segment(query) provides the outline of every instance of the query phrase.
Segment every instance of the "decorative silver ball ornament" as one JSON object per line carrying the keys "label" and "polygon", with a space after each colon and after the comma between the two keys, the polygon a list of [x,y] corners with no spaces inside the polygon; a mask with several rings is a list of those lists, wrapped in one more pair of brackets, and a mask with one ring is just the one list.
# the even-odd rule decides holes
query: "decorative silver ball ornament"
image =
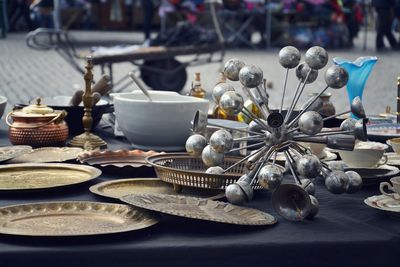
{"label": "decorative silver ball ornament", "polygon": [[[299,80],[303,82],[305,82],[307,76],[308,74],[308,77],[306,83],[308,84],[312,83],[317,79],[318,75],[318,70],[316,70],[312,69],[304,63],[301,63],[296,69],[296,75]],[[310,74],[307,73],[311,72],[310,73]]]}
{"label": "decorative silver ball ornament", "polygon": [[300,117],[298,121],[298,126],[300,131],[308,135],[314,135],[318,133],[322,130],[323,126],[323,119],[321,115],[318,112],[314,111],[308,111],[303,114]]}
{"label": "decorative silver ball ornament", "polygon": [[301,55],[298,49],[292,46],[287,46],[283,48],[282,48],[279,53],[279,63],[285,68],[291,69],[296,67],[299,63],[301,58]]}
{"label": "decorative silver ball ornament", "polygon": [[233,204],[239,205],[244,203],[247,201],[247,197],[245,193],[239,185],[235,183],[228,185],[225,190],[225,195],[228,201]]}
{"label": "decorative silver ball ornament", "polygon": [[219,153],[213,150],[210,145],[208,145],[203,149],[202,154],[202,160],[205,165],[209,167],[213,166],[217,166],[222,165],[222,164],[224,160],[224,155],[223,153]]}
{"label": "decorative silver ball ornament", "polygon": [[247,201],[253,200],[252,199],[254,195],[254,191],[250,184],[245,181],[239,180],[235,183],[239,185],[245,194],[246,198],[246,202]]}
{"label": "decorative silver ball ornament", "polygon": [[281,169],[274,165],[266,165],[261,168],[261,169],[258,175],[258,181],[263,188],[273,191],[274,190],[281,184],[283,179],[283,175]]}
{"label": "decorative silver ball ornament", "polygon": [[319,210],[319,202],[314,196],[310,195],[311,204],[311,208],[310,212],[306,218],[308,219],[312,219],[318,214]]}
{"label": "decorative silver ball ornament", "polygon": [[330,192],[336,194],[340,194],[346,192],[347,189],[349,184],[349,177],[342,171],[333,171],[326,177],[325,181],[325,185]]}
{"label": "decorative silver ball ornament", "polygon": [[207,146],[207,141],[205,137],[199,134],[194,134],[187,139],[185,146],[187,152],[192,156],[200,156],[205,146]]}
{"label": "decorative silver ball ornament", "polygon": [[219,103],[221,97],[225,92],[230,91],[235,91],[234,87],[231,85],[227,83],[220,83],[216,85],[213,90],[212,95],[213,98],[216,103]]}
{"label": "decorative silver ball ornament", "polygon": [[360,190],[362,186],[362,179],[360,175],[357,172],[353,171],[347,171],[345,172],[349,179],[349,183],[346,193],[354,193]]}
{"label": "decorative silver ball ornament", "polygon": [[318,157],[312,154],[308,154],[303,156],[302,156],[297,160],[296,165],[298,171],[300,175],[305,177],[308,178],[314,178],[320,175],[320,174],[322,167],[321,163]]}
{"label": "decorative silver ball ornament", "polygon": [[239,79],[239,73],[241,69],[241,68],[245,66],[245,63],[242,61],[236,58],[228,60],[226,63],[225,63],[223,72],[226,78],[227,77],[229,80],[234,81],[238,81]]}
{"label": "decorative silver ball ornament", "polygon": [[263,71],[258,67],[254,65],[246,65],[240,70],[239,75],[239,79],[242,85],[248,88],[254,88],[262,84],[263,80]]}
{"label": "decorative silver ball ornament", "polygon": [[207,174],[214,174],[219,175],[224,174],[224,169],[219,166],[212,166],[214,167],[209,167],[206,171]]}
{"label": "decorative silver ball ornament", "polygon": [[360,97],[358,96],[352,100],[351,107],[351,112],[358,118],[366,118],[366,116],[364,108]]}
{"label": "decorative silver ball ornament", "polygon": [[325,75],[325,81],[327,85],[331,88],[335,89],[339,89],[346,85],[348,81],[349,77],[348,73],[345,69],[341,67],[336,65],[332,65],[326,70]]}
{"label": "decorative silver ball ornament", "polygon": [[357,120],[356,120],[352,118],[348,118],[342,122],[340,126],[340,129],[343,131],[352,131],[356,128],[355,127]]}
{"label": "decorative silver ball ornament", "polygon": [[304,178],[301,179],[302,186],[307,192],[307,193],[311,195],[315,195],[315,191],[316,191],[314,183],[312,183],[310,179]]}
{"label": "decorative silver ball ornament", "polygon": [[314,46],[307,50],[306,54],[305,55],[305,61],[310,68],[317,70],[321,69],[325,67],[328,61],[329,57],[327,51],[323,48],[318,46]]}
{"label": "decorative silver ball ornament", "polygon": [[221,129],[212,134],[209,141],[210,145],[213,149],[219,153],[223,153],[227,152],[232,148],[233,144],[233,137],[227,130]]}
{"label": "decorative silver ball ornament", "polygon": [[228,91],[223,94],[220,99],[219,104],[222,109],[229,115],[235,115],[239,113],[242,109],[244,104],[244,101],[241,95],[236,92],[232,91]]}

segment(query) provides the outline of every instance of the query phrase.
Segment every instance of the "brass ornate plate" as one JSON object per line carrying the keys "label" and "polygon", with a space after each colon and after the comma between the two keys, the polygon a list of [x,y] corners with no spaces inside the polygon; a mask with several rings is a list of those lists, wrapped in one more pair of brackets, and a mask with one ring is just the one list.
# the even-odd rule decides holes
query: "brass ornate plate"
{"label": "brass ornate plate", "polygon": [[78,155],[84,150],[80,148],[64,147],[44,147],[40,148],[34,149],[30,152],[19,156],[9,161],[9,163],[36,163],[57,162],[63,162],[69,160],[76,159]]}
{"label": "brass ornate plate", "polygon": [[0,166],[0,191],[19,190],[29,190],[51,188],[81,183],[91,180],[101,175],[101,171],[99,169],[92,167],[72,164],[54,163],[23,163],[21,164],[9,164]]}
{"label": "brass ornate plate", "polygon": [[124,196],[134,193],[136,194],[145,193],[155,193],[190,196],[211,199],[213,200],[223,198],[225,195],[224,191],[220,190],[207,190],[195,188],[190,188],[186,187],[179,193],[175,192],[172,184],[161,181],[161,179],[157,178],[134,178],[130,179],[121,179],[103,182],[92,186],[88,189],[93,193],[102,196],[119,199]]}
{"label": "brass ornate plate", "polygon": [[96,235],[116,233],[131,231],[148,227],[155,224],[159,221],[147,211],[126,205],[104,203],[83,202],[55,202],[26,204],[4,207],[0,208],[0,233],[4,234],[30,236],[73,236]]}
{"label": "brass ornate plate", "polygon": [[32,151],[32,147],[30,146],[23,146],[18,145],[16,146],[12,146],[0,147],[0,162],[9,160],[19,156],[25,153]]}
{"label": "brass ornate plate", "polygon": [[278,221],[271,215],[258,210],[234,205],[228,203],[192,197],[179,196],[160,194],[153,194],[133,194],[122,197],[121,200],[129,204],[139,207],[172,215],[196,219],[232,224],[243,225],[272,225]]}
{"label": "brass ornate plate", "polygon": [[155,155],[160,153],[153,151],[149,151],[145,152],[140,150],[119,150],[115,151],[107,150],[101,151],[95,151],[85,152],[79,155],[78,160],[82,163],[86,163],[90,165],[99,165],[103,167],[113,165],[111,166],[121,167],[130,166],[135,168],[143,166],[147,166],[150,167],[151,165],[146,162],[145,159],[146,157]]}

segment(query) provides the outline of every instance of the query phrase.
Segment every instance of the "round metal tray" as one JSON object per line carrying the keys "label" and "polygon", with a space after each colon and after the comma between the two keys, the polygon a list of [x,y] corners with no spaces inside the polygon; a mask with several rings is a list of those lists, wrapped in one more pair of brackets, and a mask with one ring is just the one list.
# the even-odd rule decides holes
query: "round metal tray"
{"label": "round metal tray", "polygon": [[[146,161],[153,166],[159,178],[164,181],[176,185],[212,189],[225,189],[228,185],[237,181],[245,172],[245,162],[237,165],[225,174],[220,175],[204,173],[208,167],[203,163],[201,157],[197,157],[191,156],[186,153],[169,153],[147,157]],[[232,165],[241,159],[241,157],[225,157],[224,163],[221,167],[225,169]],[[261,185],[254,181],[252,184],[253,189],[262,189]]]}

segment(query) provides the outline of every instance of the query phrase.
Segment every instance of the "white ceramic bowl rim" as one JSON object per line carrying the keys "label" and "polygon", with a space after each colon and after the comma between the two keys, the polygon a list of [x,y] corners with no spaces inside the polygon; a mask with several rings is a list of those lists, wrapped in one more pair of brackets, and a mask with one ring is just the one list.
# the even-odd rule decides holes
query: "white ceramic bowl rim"
{"label": "white ceramic bowl rim", "polygon": [[4,96],[0,96],[0,104],[2,104],[6,102],[7,102],[8,99]]}
{"label": "white ceramic bowl rim", "polygon": [[[111,94],[114,99],[130,102],[139,102],[143,103],[146,102],[150,104],[154,103],[155,104],[174,104],[191,103],[208,102],[208,100],[194,97],[190,96],[181,95],[175,92],[161,91],[149,91],[150,96],[154,99],[151,103],[144,94],[140,91],[134,91],[130,93]],[[164,99],[158,99],[162,97]]]}

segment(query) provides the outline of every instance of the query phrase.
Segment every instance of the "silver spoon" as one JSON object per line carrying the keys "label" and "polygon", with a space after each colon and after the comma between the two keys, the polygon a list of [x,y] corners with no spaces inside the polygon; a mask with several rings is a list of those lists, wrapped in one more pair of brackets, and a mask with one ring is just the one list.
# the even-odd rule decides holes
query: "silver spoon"
{"label": "silver spoon", "polygon": [[149,93],[144,84],[133,72],[129,72],[128,74],[130,77],[149,100],[151,102],[153,101]]}

